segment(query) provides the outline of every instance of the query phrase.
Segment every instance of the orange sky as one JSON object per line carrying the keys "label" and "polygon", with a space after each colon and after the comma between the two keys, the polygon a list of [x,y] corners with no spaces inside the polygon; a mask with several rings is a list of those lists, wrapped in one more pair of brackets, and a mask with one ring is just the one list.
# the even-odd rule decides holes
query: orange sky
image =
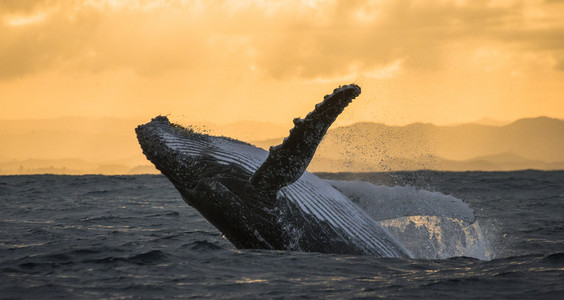
{"label": "orange sky", "polygon": [[339,119],[340,125],[364,120],[396,125],[418,122],[445,124],[475,121],[485,117],[500,120],[511,120],[542,115],[564,119],[564,1],[429,1],[387,0],[295,1],[232,1],[18,0],[1,0],[0,8],[0,119],[50,118],[64,116],[152,117],[160,113],[200,122],[224,123],[241,120],[253,120],[289,124],[294,117],[303,116],[336,86],[355,82],[362,86],[364,92]]}

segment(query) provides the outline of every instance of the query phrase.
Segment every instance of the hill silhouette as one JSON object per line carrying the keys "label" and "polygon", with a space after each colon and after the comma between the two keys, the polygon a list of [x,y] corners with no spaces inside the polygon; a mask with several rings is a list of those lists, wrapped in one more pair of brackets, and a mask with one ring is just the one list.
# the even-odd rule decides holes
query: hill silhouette
{"label": "hill silhouette", "polygon": [[[535,169],[550,170],[564,168],[564,121],[545,117],[518,120],[505,126],[498,126],[474,124],[465,124],[453,126],[440,126],[418,123],[405,126],[388,126],[376,123],[359,123],[330,130],[321,144],[309,170],[322,172],[410,170],[425,169],[460,171],[465,170],[502,170]],[[255,142],[255,144],[265,148],[280,142],[282,138]]]}
{"label": "hill silhouette", "polygon": [[[309,169],[315,172],[360,172],[429,169],[458,171],[473,170],[564,169],[564,121],[545,117],[518,120],[506,125],[465,124],[450,126],[417,123],[404,126],[389,126],[377,123],[364,122],[331,129],[323,140]],[[33,174],[42,173],[65,174],[141,174],[158,172],[144,157],[138,145],[133,128],[148,120],[136,119],[67,117],[47,120],[0,120],[0,174]],[[216,135],[224,135],[247,141],[266,149],[281,142],[291,128],[263,122],[238,122],[221,125],[206,123],[196,123],[191,126],[197,130]],[[180,124],[187,124],[187,120],[180,120]]]}

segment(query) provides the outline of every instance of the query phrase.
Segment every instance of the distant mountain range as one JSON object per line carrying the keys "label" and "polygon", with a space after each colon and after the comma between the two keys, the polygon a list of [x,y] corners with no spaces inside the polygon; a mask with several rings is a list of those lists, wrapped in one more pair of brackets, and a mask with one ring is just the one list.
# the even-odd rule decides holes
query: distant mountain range
{"label": "distant mountain range", "polygon": [[[389,126],[377,123],[360,123],[331,129],[321,144],[308,170],[316,172],[355,172],[429,169],[458,171],[473,170],[503,170],[536,169],[547,170],[564,169],[564,120],[540,117],[519,120],[505,125],[466,124],[451,126],[440,126],[418,123],[405,126]],[[136,140],[134,127],[149,120],[136,119],[67,117],[47,120],[0,120],[0,174],[39,174],[43,173],[64,174],[141,174],[158,172],[143,156]],[[205,123],[192,124],[196,130],[216,135],[224,135],[247,141],[265,149],[282,141],[290,128],[263,122],[238,122],[224,125]],[[181,124],[189,124],[184,120],[176,120]],[[495,123],[489,120],[481,123]]]}
{"label": "distant mountain range", "polygon": [[[467,124],[452,126],[438,126],[418,123],[405,126],[388,126],[376,123],[360,123],[330,130],[322,142],[310,167],[311,171],[325,172],[410,170],[425,169],[460,171],[465,170],[499,170],[540,169],[545,170],[564,169],[564,121],[545,117],[518,120],[505,126],[498,126],[474,124]],[[256,141],[256,145],[264,148],[281,142],[282,138],[274,140]]]}

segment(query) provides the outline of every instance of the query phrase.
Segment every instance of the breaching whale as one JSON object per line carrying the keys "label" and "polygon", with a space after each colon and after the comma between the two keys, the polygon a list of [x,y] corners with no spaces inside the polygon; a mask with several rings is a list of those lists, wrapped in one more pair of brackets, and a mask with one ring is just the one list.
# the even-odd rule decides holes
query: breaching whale
{"label": "breaching whale", "polygon": [[137,138],[145,155],[174,185],[186,203],[195,208],[236,247],[242,249],[266,249],[348,254],[371,254],[383,257],[412,257],[409,251],[384,228],[330,184],[310,173],[306,169],[323,137],[330,126],[349,103],[361,93],[360,86],[352,84],[335,89],[303,119],[294,118],[294,127],[280,145],[271,147],[268,151],[238,140],[202,134],[169,122],[167,117],[159,116],[136,128]]}

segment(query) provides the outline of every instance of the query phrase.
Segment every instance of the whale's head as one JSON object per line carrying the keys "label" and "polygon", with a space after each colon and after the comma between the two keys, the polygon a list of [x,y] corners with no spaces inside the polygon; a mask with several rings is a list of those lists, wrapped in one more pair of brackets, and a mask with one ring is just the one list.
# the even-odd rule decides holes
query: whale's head
{"label": "whale's head", "polygon": [[264,236],[276,229],[272,228],[264,228],[264,224],[276,224],[272,208],[276,195],[256,192],[249,182],[250,177],[268,156],[268,151],[237,140],[198,133],[170,122],[167,117],[160,116],[147,123],[136,128],[137,137],[145,155],[174,185],[187,203],[195,208],[216,227],[238,248],[260,248],[267,249],[272,247]]}

